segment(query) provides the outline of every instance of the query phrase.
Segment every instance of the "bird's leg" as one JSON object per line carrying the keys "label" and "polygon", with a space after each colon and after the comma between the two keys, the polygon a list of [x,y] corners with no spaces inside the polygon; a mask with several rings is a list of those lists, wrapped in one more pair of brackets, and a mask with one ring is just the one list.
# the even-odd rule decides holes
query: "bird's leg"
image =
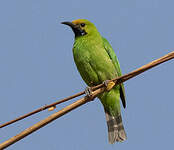
{"label": "bird's leg", "polygon": [[91,97],[92,95],[92,88],[88,86],[88,87],[85,88],[85,93],[87,97]]}
{"label": "bird's leg", "polygon": [[105,86],[107,91],[110,91],[115,85],[115,83],[114,82],[109,80],[105,80],[103,83]]}

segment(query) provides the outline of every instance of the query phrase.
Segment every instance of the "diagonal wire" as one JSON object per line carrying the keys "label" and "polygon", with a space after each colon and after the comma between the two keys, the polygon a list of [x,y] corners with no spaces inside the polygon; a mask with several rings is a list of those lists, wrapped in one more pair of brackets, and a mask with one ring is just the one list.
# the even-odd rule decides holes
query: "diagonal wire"
{"label": "diagonal wire", "polygon": [[[86,96],[67,106],[61,110],[40,121],[34,125],[26,129],[17,135],[0,144],[0,150],[4,149],[20,140],[34,132],[48,124],[58,118],[73,110],[82,105],[90,101],[94,100],[95,97],[99,94],[105,91],[105,87],[101,87],[104,86],[101,84],[93,88],[97,88],[98,89],[94,90],[91,96],[92,97],[86,97]],[[152,62],[141,67],[127,74],[120,77],[116,78],[111,81],[113,81],[117,84],[116,85],[126,81],[132,78],[149,69],[167,61],[174,58],[174,51]]]}
{"label": "diagonal wire", "polygon": [[2,128],[18,121],[28,117],[35,114],[40,112],[49,108],[57,105],[70,100],[76,97],[83,95],[85,92],[83,91],[84,92],[80,92],[76,94],[60,100],[54,103],[44,106],[33,111],[19,117],[15,119],[5,123],[1,125],[0,124],[0,128]]}
{"label": "diagonal wire", "polygon": [[[151,68],[156,66],[169,60],[174,58],[174,52],[171,52],[164,56],[149,63],[129,73],[119,77],[111,80],[112,81],[117,82],[117,84],[118,84],[127,80],[133,77],[131,76],[133,75],[137,75]],[[28,117],[42,111],[54,106],[55,106],[62,103],[70,100],[77,97],[82,95],[85,94],[85,91],[81,91],[83,92],[80,92],[76,94],[60,100],[56,102],[42,107],[35,110],[31,112],[21,116],[15,119],[5,123],[1,125],[0,124],[0,128],[2,128],[18,121]],[[92,87],[92,90],[95,90],[104,86],[103,84],[99,84],[99,85]]]}

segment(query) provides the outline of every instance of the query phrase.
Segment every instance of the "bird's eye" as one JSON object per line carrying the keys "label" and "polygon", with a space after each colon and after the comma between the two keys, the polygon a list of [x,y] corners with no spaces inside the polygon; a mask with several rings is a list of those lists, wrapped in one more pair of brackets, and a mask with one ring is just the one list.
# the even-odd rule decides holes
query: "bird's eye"
{"label": "bird's eye", "polygon": [[85,23],[81,23],[81,25],[80,23],[81,27],[85,27]]}

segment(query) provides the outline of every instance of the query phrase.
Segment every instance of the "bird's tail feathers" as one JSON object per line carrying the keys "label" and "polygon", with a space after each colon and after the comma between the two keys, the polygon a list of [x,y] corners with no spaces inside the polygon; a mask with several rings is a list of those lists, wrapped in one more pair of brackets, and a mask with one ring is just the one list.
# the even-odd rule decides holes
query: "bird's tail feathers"
{"label": "bird's tail feathers", "polygon": [[105,110],[107,124],[108,128],[108,136],[109,142],[110,144],[114,144],[116,142],[122,142],[127,139],[126,135],[123,125],[121,115],[117,116],[113,116],[108,113]]}

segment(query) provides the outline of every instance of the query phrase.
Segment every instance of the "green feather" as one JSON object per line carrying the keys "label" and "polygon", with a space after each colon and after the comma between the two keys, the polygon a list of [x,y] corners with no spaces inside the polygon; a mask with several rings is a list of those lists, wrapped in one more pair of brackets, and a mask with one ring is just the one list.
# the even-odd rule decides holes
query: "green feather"
{"label": "green feather", "polygon": [[[121,76],[122,75],[119,62],[117,58],[113,49],[108,41],[104,38],[103,39],[104,47],[113,63],[116,69],[118,76]],[[120,91],[120,95],[122,102],[122,103],[125,109],[126,105],[125,91],[124,84],[123,83],[119,85],[121,85]]]}
{"label": "green feather", "polygon": [[[71,26],[75,34],[75,40],[73,48],[73,54],[75,63],[79,72],[81,76],[88,86],[92,86],[97,85],[101,83],[106,80],[110,80],[119,76],[121,76],[121,71],[119,63],[114,51],[108,41],[101,36],[96,27],[92,23],[87,20],[83,19],[79,19],[72,22],[72,23],[67,22],[63,23]],[[124,85],[122,84],[113,87],[110,91],[107,91],[99,95],[98,97],[103,105],[105,110],[107,123],[108,127],[109,143],[113,143],[116,141],[124,141],[126,138],[126,136],[122,122],[121,116],[120,103],[120,96],[124,107],[126,106],[125,99],[125,94]],[[83,26],[80,25],[83,23]]]}

